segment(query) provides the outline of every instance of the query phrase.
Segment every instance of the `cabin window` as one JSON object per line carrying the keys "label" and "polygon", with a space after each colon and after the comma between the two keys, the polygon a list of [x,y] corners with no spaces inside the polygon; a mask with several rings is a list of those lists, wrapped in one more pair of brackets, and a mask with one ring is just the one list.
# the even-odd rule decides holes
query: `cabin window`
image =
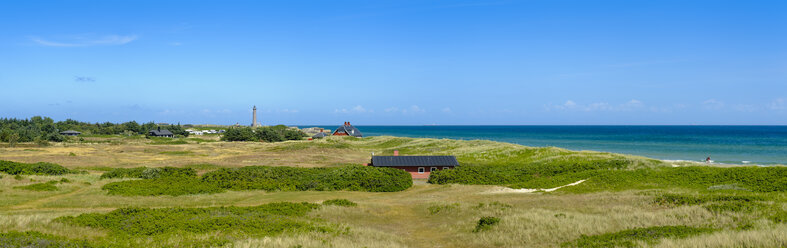
{"label": "cabin window", "polygon": [[424,173],[425,170],[424,167],[419,167],[418,169],[418,173]]}
{"label": "cabin window", "polygon": [[450,167],[443,167],[443,169],[450,169]]}
{"label": "cabin window", "polygon": [[437,167],[431,167],[430,170],[430,172],[433,172],[437,170]]}

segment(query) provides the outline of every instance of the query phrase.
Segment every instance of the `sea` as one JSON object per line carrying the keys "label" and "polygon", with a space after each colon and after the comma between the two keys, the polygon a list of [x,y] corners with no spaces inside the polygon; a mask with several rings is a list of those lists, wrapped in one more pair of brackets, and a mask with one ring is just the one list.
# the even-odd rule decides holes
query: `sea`
{"label": "sea", "polygon": [[[695,161],[704,161],[709,156],[714,163],[727,164],[751,164],[764,165],[787,164],[787,126],[528,126],[439,126],[355,126],[366,136],[394,136],[424,138],[440,138],[464,140],[489,140],[538,147],[552,146],[573,150],[589,150],[637,155],[664,160]],[[334,130],[339,126],[318,126],[328,129]]]}

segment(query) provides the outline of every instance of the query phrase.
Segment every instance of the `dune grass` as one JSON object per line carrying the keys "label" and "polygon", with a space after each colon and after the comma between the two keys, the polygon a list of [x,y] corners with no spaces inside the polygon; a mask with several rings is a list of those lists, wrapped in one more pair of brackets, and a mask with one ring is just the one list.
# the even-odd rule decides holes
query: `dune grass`
{"label": "dune grass", "polygon": [[[578,152],[555,148],[535,148],[497,142],[377,137],[359,139],[330,137],[324,140],[271,143],[249,142],[205,142],[199,143],[150,145],[150,140],[117,139],[118,143],[86,143],[54,144],[31,151],[20,148],[0,148],[0,160],[28,163],[46,162],[58,164],[69,170],[79,168],[89,171],[84,174],[43,175],[27,174],[18,180],[6,174],[0,180],[0,239],[13,236],[17,240],[41,240],[52,243],[126,247],[501,247],[543,247],[576,246],[581,241],[593,244],[608,242],[625,245],[667,247],[779,247],[787,243],[787,197],[780,187],[779,174],[745,168],[722,173],[704,167],[658,171],[671,166],[660,161],[640,157],[596,152]],[[402,155],[456,155],[462,165],[490,168],[489,176],[506,172],[509,166],[528,166],[539,175],[518,172],[503,185],[525,187],[562,185],[583,179],[590,179],[582,184],[547,193],[494,193],[500,186],[479,184],[431,184],[418,179],[408,189],[393,192],[329,191],[228,190],[209,194],[137,195],[108,194],[103,188],[112,185],[160,180],[165,167],[184,168],[190,179],[197,180],[214,171],[238,171],[247,166],[276,166],[342,168],[346,165],[368,163],[370,153],[389,155],[398,149]],[[297,215],[282,215],[251,209],[279,202],[319,206]],[[16,187],[62,180],[70,181],[57,184],[57,191],[31,191]],[[672,235],[668,227],[692,228],[688,236]],[[191,151],[204,156],[174,156],[161,151]],[[497,222],[474,231],[484,217],[499,218]],[[289,223],[282,229],[266,229],[258,223],[264,223]],[[235,233],[225,226],[237,224],[242,227]],[[117,177],[101,176],[118,168]],[[144,170],[151,169],[149,179],[141,179]],[[595,174],[590,178],[583,177],[604,170],[620,172]],[[194,188],[195,184],[183,183],[183,188]],[[173,182],[158,181],[165,187]]]}

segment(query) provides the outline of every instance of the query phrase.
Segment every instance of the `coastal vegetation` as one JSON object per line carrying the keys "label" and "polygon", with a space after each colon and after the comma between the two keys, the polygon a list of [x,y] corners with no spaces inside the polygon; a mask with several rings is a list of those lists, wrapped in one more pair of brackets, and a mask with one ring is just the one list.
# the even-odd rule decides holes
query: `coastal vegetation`
{"label": "coastal vegetation", "polygon": [[75,172],[56,164],[52,163],[43,162],[31,163],[23,163],[10,161],[0,160],[0,172],[12,175],[61,175]]}
{"label": "coastal vegetation", "polygon": [[254,128],[248,127],[238,127],[230,128],[225,132],[221,138],[222,141],[254,141],[277,142],[289,140],[301,140],[308,135],[297,129],[293,129],[283,125],[277,125],[275,126],[270,126]]}
{"label": "coastal vegetation", "polygon": [[401,170],[389,168],[379,168],[356,165],[330,168],[306,168],[257,166],[237,168],[225,168],[209,172],[198,179],[194,170],[190,168],[172,168],[174,167],[118,169],[105,173],[101,178],[132,177],[147,179],[115,182],[107,184],[103,187],[109,194],[128,195],[170,195],[174,196],[188,194],[218,193],[227,190],[303,191],[312,190],[323,191],[347,190],[352,191],[391,192],[405,190],[412,185],[410,174]]}
{"label": "coastal vegetation", "polygon": [[122,123],[113,123],[109,122],[99,123],[89,123],[68,119],[64,121],[55,122],[52,118],[46,117],[36,116],[29,119],[0,118],[0,141],[15,144],[21,142],[37,142],[42,144],[47,141],[56,142],[66,141],[67,137],[59,134],[60,131],[72,130],[82,132],[85,136],[130,135],[146,135],[148,131],[161,127],[171,131],[175,134],[184,137],[190,135],[179,125],[167,125],[161,126],[152,122],[141,124],[133,121]]}
{"label": "coastal vegetation", "polygon": [[[787,196],[784,190],[784,167],[717,167],[698,164],[667,162],[634,156],[546,147],[537,148],[497,142],[387,137],[350,138],[330,137],[320,140],[298,140],[278,142],[222,142],[218,136],[200,137],[214,142],[201,142],[182,137],[182,144],[151,144],[155,139],[110,136],[86,138],[87,142],[62,142],[43,147],[0,148],[1,168],[0,186],[0,243],[15,247],[436,247],[606,247],[614,245],[628,247],[779,247],[787,242]],[[385,170],[359,165],[368,162],[371,154],[390,155],[397,150],[403,155],[456,155],[461,165],[457,169],[436,172],[431,180],[411,180],[408,174],[395,169]],[[586,181],[549,192],[524,193],[513,188],[537,189],[563,186],[582,180]],[[54,191],[24,189],[28,187],[55,187]],[[469,172],[479,173],[474,179]],[[390,191],[368,189],[395,189]]]}

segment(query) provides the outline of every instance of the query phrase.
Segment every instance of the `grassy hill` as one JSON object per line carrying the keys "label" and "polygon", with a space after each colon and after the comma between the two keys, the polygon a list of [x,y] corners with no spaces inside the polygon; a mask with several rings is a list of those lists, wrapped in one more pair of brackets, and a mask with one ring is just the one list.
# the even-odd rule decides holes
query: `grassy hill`
{"label": "grassy hill", "polygon": [[[0,242],[11,246],[132,247],[212,246],[223,247],[605,247],[613,246],[678,247],[779,247],[787,243],[787,197],[784,191],[784,168],[725,168],[679,165],[636,156],[554,148],[535,148],[497,142],[387,137],[351,138],[334,137],[322,140],[270,143],[248,142],[221,142],[212,137],[165,140],[112,136],[89,138],[40,147],[24,143],[15,148],[0,148],[0,159],[30,165],[16,175],[0,172]],[[121,183],[167,178],[167,171],[177,171],[189,180],[199,180],[222,170],[222,179],[256,166],[314,168],[343,168],[369,162],[370,154],[391,155],[395,149],[403,155],[456,155],[463,168],[435,173],[434,184],[421,180],[406,189],[392,192],[348,191],[322,187],[322,192],[301,186],[300,175],[318,178],[330,175],[297,170],[253,169],[273,179],[284,173],[297,184],[272,187],[236,187],[194,194],[148,196],[111,194],[104,187]],[[521,193],[509,188],[550,188],[583,179],[588,181],[551,192]],[[163,168],[158,170],[136,169],[115,172],[113,177],[101,175],[117,168]],[[31,170],[38,162],[46,162],[46,169]],[[187,168],[179,171],[162,167]]]}

